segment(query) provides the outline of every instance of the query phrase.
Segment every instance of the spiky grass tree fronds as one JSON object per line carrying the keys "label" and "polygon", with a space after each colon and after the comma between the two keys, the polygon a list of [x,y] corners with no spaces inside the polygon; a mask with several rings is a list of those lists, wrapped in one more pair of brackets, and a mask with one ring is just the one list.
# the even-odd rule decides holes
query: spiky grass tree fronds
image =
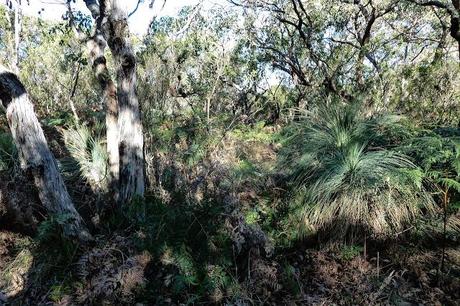
{"label": "spiky grass tree fronds", "polygon": [[340,239],[354,231],[367,232],[374,235],[385,236],[399,231],[424,211],[432,211],[434,207],[432,197],[422,188],[421,179],[417,174],[417,168],[406,156],[375,146],[384,141],[384,131],[386,127],[397,124],[399,118],[392,116],[383,116],[376,118],[364,118],[355,107],[332,106],[328,109],[306,114],[304,118],[295,124],[293,134],[284,145],[282,167],[288,170],[296,190],[303,190],[301,198],[298,202],[304,223],[310,226],[315,230],[326,231]]}
{"label": "spiky grass tree fronds", "polygon": [[62,132],[66,147],[70,154],[73,160],[73,162],[77,164],[79,173],[90,185],[94,191],[107,191],[107,154],[105,145],[100,137],[94,136],[88,127],[81,125],[76,127],[68,128]]}

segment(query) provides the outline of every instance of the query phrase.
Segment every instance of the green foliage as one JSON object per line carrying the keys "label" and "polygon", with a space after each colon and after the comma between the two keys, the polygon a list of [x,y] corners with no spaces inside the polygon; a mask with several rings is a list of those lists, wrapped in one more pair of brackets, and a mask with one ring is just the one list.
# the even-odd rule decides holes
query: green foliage
{"label": "green foliage", "polygon": [[62,132],[66,148],[69,152],[72,159],[65,162],[65,167],[67,170],[78,169],[78,174],[90,183],[92,188],[96,190],[103,191],[107,189],[107,154],[104,142],[100,136],[94,136],[90,129],[83,125],[71,127]]}
{"label": "green foliage", "polygon": [[51,127],[62,126],[68,123],[68,118],[46,118],[46,119],[42,121],[45,125]]}
{"label": "green foliage", "polygon": [[456,180],[449,178],[440,178],[439,181],[440,184],[442,185],[446,188],[450,188],[458,192],[460,192],[460,182],[459,182]]}
{"label": "green foliage", "polygon": [[393,124],[395,119],[386,117],[365,118],[353,107],[341,107],[330,105],[326,111],[321,109],[316,113],[308,114],[293,126],[294,133],[285,143],[280,169],[289,169],[288,173],[295,187],[301,193],[300,200],[302,214],[298,216],[303,220],[305,226],[318,230],[327,230],[337,238],[357,229],[367,231],[376,235],[388,235],[400,230],[422,212],[421,207],[433,211],[433,204],[430,196],[420,185],[420,180],[414,177],[414,172],[406,171],[417,169],[407,156],[375,146],[376,141],[381,142],[384,137],[384,127]]}
{"label": "green foliage", "polygon": [[[171,154],[173,152],[180,155],[178,157],[190,166],[196,165],[199,162],[204,158],[209,148],[214,144],[216,140],[213,136],[208,134],[206,127],[200,120],[192,115],[184,115],[174,121],[169,118],[160,118],[156,117],[155,120],[150,127],[149,132],[151,138],[151,142],[155,144],[155,149],[163,153],[167,153]],[[172,150],[175,146],[176,150]]]}
{"label": "green foliage", "polygon": [[247,224],[257,224],[260,220],[260,216],[258,211],[256,210],[250,210],[252,211],[248,211],[245,216],[245,220]]}
{"label": "green foliage", "polygon": [[[101,221],[94,230],[100,235],[99,243],[116,234],[130,236],[125,240],[134,240],[138,251],[148,251],[154,256],[152,266],[143,272],[149,283],[137,300],[151,304],[187,304],[238,303],[253,280],[245,277],[244,269],[250,264],[236,255],[228,223],[229,210],[236,210],[248,225],[261,228],[277,247],[273,262],[281,272],[282,287],[297,297],[303,294],[299,266],[289,264],[287,257],[303,249],[303,239],[319,236],[319,240],[367,235],[369,239],[392,237],[414,223],[420,235],[426,235],[426,229],[438,233],[442,226],[441,214],[433,216],[433,198],[440,204],[448,199],[447,234],[454,241],[460,225],[456,216],[460,207],[459,74],[454,42],[444,30],[449,21],[439,10],[427,12],[411,3],[382,1],[363,6],[356,1],[319,1],[263,2],[245,1],[244,15],[237,9],[196,10],[201,6],[183,8],[178,15],[158,17],[150,25],[149,33],[142,39],[131,37],[136,56],[137,93],[143,112],[143,127],[145,139],[146,172],[151,183],[145,199],[137,198]],[[66,23],[56,23],[24,16],[20,44],[20,77],[31,97],[53,151],[59,157],[69,186],[75,191],[75,204],[89,195],[79,193],[82,178],[91,186],[96,196],[107,191],[107,157],[103,132],[98,123],[103,121],[105,114],[99,86],[87,59],[84,48]],[[36,239],[40,247],[18,253],[17,266],[30,266],[35,259],[40,271],[31,275],[31,282],[40,283],[36,275],[52,278],[48,296],[56,304],[76,287],[65,281],[78,247],[62,237],[60,223],[65,222],[67,216],[49,216],[39,227]],[[10,63],[14,50],[14,35],[7,9],[0,6],[0,61]],[[0,132],[0,171],[12,169],[18,157],[11,135]],[[89,35],[92,31],[91,17],[74,11],[76,26]],[[348,262],[362,252],[361,247],[353,245],[341,248],[339,258]],[[366,9],[375,16],[368,43],[363,39]],[[252,303],[273,303],[259,292],[251,288]],[[106,48],[107,65],[112,74],[115,69],[111,52]],[[62,146],[52,133],[64,126]],[[357,84],[358,67],[362,70],[363,84]],[[83,208],[82,214],[86,220],[94,217]],[[362,101],[362,105],[350,106],[352,100]],[[346,295],[342,300],[353,303],[352,296]],[[0,121],[2,131],[6,129],[6,121]],[[3,274],[12,276],[8,265]],[[340,98],[341,107],[331,97]],[[283,147],[278,155],[278,141]],[[378,115],[384,111],[395,115]]]}
{"label": "green foliage", "polygon": [[[439,205],[443,208],[446,219],[446,235],[455,240],[460,234],[460,221],[456,215],[458,211],[458,203],[460,200],[460,150],[459,146],[460,132],[458,129],[439,129],[432,131],[422,130],[415,136],[404,141],[397,149],[408,154],[420,165],[423,170],[423,179],[428,181],[433,185],[434,193],[438,201]],[[433,232],[441,232],[444,226],[444,222],[441,222],[439,215],[437,220],[430,220],[426,226]]]}
{"label": "green foliage", "polygon": [[53,285],[50,290],[49,297],[52,301],[58,303],[65,296],[70,294],[71,292],[72,294],[72,288],[71,288],[68,286],[61,284],[55,284],[57,285]]}
{"label": "green foliage", "polygon": [[[433,131],[423,130],[416,135],[402,142],[398,148],[401,151],[412,156],[425,172],[434,171],[442,171],[452,173],[458,172],[460,156],[459,154],[458,143],[460,136],[443,136]],[[437,175],[434,172],[433,175]]]}
{"label": "green foliage", "polygon": [[38,231],[36,239],[41,243],[44,243],[52,241],[56,239],[61,239],[62,235],[62,227],[59,225],[65,224],[68,219],[73,216],[67,215],[59,215],[57,216],[52,216],[48,219],[40,223],[40,226],[38,227]]}
{"label": "green foliage", "polygon": [[392,98],[392,104],[395,108],[404,110],[402,111],[412,118],[416,118],[432,125],[437,124],[455,124],[458,120],[460,113],[458,106],[458,102],[460,98],[460,93],[458,85],[460,81],[457,64],[448,62],[439,63],[428,61],[423,61],[417,65],[409,65],[393,72],[398,74],[394,77],[400,82],[395,82]]}
{"label": "green foliage", "polygon": [[0,132],[0,171],[11,170],[17,160],[17,152],[12,138],[10,134]]}
{"label": "green foliage", "polygon": [[241,181],[246,180],[250,178],[258,177],[259,175],[258,167],[254,165],[251,161],[244,159],[243,158],[236,166],[234,170],[234,174],[236,182],[237,181]]}
{"label": "green foliage", "polygon": [[242,125],[236,128],[231,131],[231,135],[238,139],[245,141],[251,141],[265,143],[269,143],[273,142],[273,133],[270,133],[266,128],[265,130],[266,122],[260,121],[252,126]]}
{"label": "green foliage", "polygon": [[356,257],[360,256],[363,250],[363,248],[362,246],[354,245],[346,245],[342,247],[341,246],[340,255],[340,259],[348,261],[353,259]]}
{"label": "green foliage", "polygon": [[[229,270],[232,254],[230,241],[228,235],[222,225],[221,214],[223,207],[217,203],[205,202],[198,205],[188,205],[177,198],[174,205],[164,204],[154,198],[149,198],[141,205],[131,206],[127,216],[126,225],[135,224],[139,225],[137,243],[139,248],[147,250],[156,256],[156,262],[167,274],[164,284],[153,280],[144,295],[149,296],[149,301],[159,302],[161,297],[160,290],[163,285],[170,289],[170,294],[175,298],[196,302],[204,301],[206,294],[214,294],[216,290],[225,290],[231,283],[232,277]],[[142,210],[144,217],[141,221],[138,217]]]}
{"label": "green foliage", "polygon": [[294,267],[288,263],[285,263],[283,267],[283,282],[287,287],[292,294],[297,295],[301,293],[301,289],[299,283],[298,275],[297,275],[295,267]]}
{"label": "green foliage", "polygon": [[423,170],[423,176],[443,188],[450,188],[459,193],[460,167],[460,151],[459,144],[460,136],[455,134],[444,136],[440,134],[444,131],[439,129],[437,134],[436,131],[422,131],[416,136],[406,140],[397,149],[413,157]]}
{"label": "green foliage", "polygon": [[39,248],[37,251],[49,253],[47,259],[53,258],[54,262],[54,266],[48,268],[52,269],[60,264],[66,266],[73,260],[78,247],[76,243],[65,236],[62,231],[62,225],[68,222],[68,219],[73,217],[72,216],[63,214],[64,215],[51,215],[45,220],[41,222],[38,228],[38,232],[35,238]]}

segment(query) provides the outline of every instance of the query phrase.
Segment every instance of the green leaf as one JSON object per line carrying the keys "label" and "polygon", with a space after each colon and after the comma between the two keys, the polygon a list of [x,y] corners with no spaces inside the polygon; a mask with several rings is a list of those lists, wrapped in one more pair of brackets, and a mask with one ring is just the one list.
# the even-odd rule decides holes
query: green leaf
{"label": "green leaf", "polygon": [[443,178],[439,179],[439,181],[442,185],[449,188],[454,189],[458,192],[460,192],[460,182],[457,181],[453,179],[449,178]]}

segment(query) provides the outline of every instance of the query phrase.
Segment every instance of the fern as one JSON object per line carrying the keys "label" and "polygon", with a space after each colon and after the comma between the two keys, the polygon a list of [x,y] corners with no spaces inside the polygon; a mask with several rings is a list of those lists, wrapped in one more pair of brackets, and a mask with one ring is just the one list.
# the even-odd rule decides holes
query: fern
{"label": "fern", "polygon": [[455,190],[458,192],[460,192],[460,182],[459,182],[456,180],[449,178],[440,178],[439,180],[440,184],[447,188],[450,188]]}

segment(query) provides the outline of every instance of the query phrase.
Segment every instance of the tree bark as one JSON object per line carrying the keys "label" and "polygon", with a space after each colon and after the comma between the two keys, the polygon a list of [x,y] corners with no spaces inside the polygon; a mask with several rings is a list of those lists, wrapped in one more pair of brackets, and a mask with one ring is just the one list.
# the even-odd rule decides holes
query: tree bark
{"label": "tree bark", "polygon": [[[129,42],[129,32],[126,13],[121,9],[119,0],[102,0],[98,3],[94,0],[83,0],[97,22],[96,26],[107,42],[115,60],[117,73],[117,86],[116,91],[118,107],[112,103],[108,110],[118,110],[118,158],[119,162],[118,181],[118,202],[127,203],[136,196],[143,197],[145,188],[144,175],[144,169],[143,134],[140,109],[136,91],[136,61],[134,53]],[[105,60],[99,60],[105,66],[99,66],[102,70],[106,69]],[[113,94],[116,90],[112,90],[109,94]]]}
{"label": "tree bark", "polygon": [[[100,7],[95,0],[85,0],[86,5],[96,23],[94,35],[88,40],[87,45],[89,52],[89,57],[93,70],[101,88],[106,111],[106,137],[109,168],[108,183],[109,190],[114,194],[113,199],[118,200],[119,171],[119,153],[118,146],[119,142],[118,119],[118,109],[117,90],[108,70],[105,54],[106,42],[103,35],[103,30],[104,12],[100,13]],[[69,11],[71,12],[70,6]]]}
{"label": "tree bark", "polygon": [[107,141],[107,151],[109,166],[108,188],[112,192],[115,200],[118,200],[118,189],[120,165],[120,159],[118,149],[118,138],[119,134],[118,127],[118,107],[117,90],[110,76],[110,73],[107,67],[107,61],[104,52],[107,44],[102,34],[102,23],[103,15],[99,14],[97,9],[97,16],[93,16],[96,20],[96,31],[92,38],[88,41],[87,45],[89,50],[89,58],[95,74],[101,88],[106,111],[105,118]]}
{"label": "tree bark", "polygon": [[15,74],[10,72],[0,65],[0,99],[3,105],[6,109],[7,120],[12,133],[13,138],[18,151],[21,165],[26,174],[31,175],[37,188],[40,200],[47,210],[52,214],[56,214],[62,218],[62,229],[65,236],[87,242],[92,238],[87,230],[81,217],[74,207],[58,168],[57,163],[49,148],[42,129],[34,112],[33,106],[24,87]]}
{"label": "tree bark", "polygon": [[119,134],[118,127],[118,111],[117,90],[114,83],[111,78],[106,63],[106,59],[104,53],[106,43],[101,34],[96,33],[88,42],[89,56],[94,72],[102,91],[106,109],[106,126],[107,148],[109,168],[109,174],[108,181],[109,189],[116,195],[118,192],[119,170],[119,151],[118,146],[119,142],[118,138]]}
{"label": "tree bark", "polygon": [[126,12],[121,9],[119,0],[112,0],[108,9],[107,22],[107,42],[116,62],[117,78],[117,92],[119,107],[118,128],[119,126],[119,155],[120,159],[119,198],[120,203],[126,203],[132,200],[135,196],[143,197],[145,188],[144,175],[143,129],[141,119],[139,103],[136,91],[136,59],[129,41],[129,31]]}

